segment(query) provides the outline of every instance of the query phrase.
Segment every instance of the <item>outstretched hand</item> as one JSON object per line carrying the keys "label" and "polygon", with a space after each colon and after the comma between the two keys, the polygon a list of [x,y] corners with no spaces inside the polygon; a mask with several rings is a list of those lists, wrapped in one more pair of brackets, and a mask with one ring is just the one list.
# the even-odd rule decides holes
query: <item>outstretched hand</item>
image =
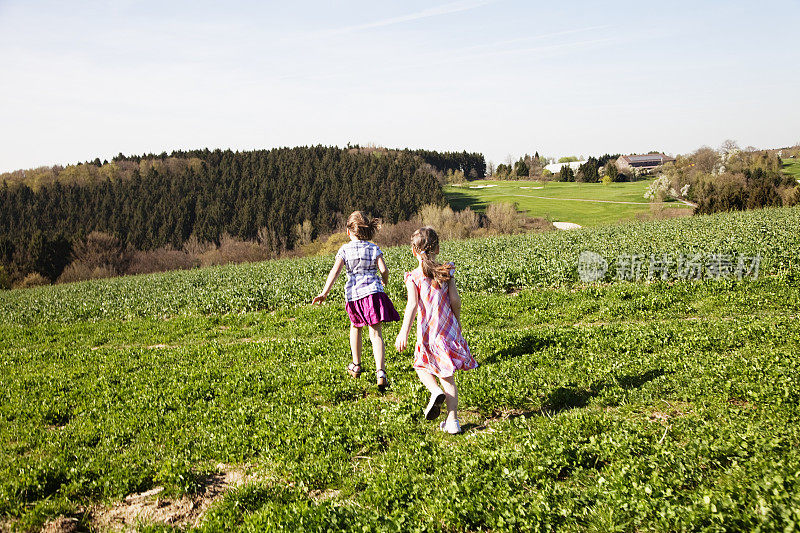
{"label": "outstretched hand", "polygon": [[312,305],[315,304],[320,304],[327,299],[327,295],[323,294],[319,294],[318,296],[314,297],[312,301]]}

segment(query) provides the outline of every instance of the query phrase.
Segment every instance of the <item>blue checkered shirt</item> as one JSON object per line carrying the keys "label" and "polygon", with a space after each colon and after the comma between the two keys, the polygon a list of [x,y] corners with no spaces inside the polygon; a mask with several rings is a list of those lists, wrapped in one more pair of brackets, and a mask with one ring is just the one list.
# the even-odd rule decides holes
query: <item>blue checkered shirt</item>
{"label": "blue checkered shirt", "polygon": [[345,297],[348,302],[355,301],[378,292],[384,292],[384,288],[377,270],[377,258],[383,255],[381,250],[376,244],[363,240],[346,242],[338,251],[335,257],[343,259],[348,278],[345,287]]}

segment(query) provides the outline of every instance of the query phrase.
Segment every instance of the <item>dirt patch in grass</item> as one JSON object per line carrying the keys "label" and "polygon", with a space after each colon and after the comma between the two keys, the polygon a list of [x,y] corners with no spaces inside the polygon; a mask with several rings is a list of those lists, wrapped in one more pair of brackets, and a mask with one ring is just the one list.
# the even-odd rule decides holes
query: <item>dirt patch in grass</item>
{"label": "dirt patch in grass", "polygon": [[198,493],[194,495],[186,495],[176,498],[165,496],[163,487],[156,487],[145,492],[129,495],[122,501],[110,507],[97,507],[91,510],[90,517],[93,528],[103,531],[128,531],[138,529],[138,524],[162,524],[182,527],[186,526],[195,527],[199,526],[206,512],[213,503],[222,497],[224,493],[231,489],[257,479],[253,474],[248,473],[247,466],[239,467],[217,464],[218,472],[205,477]]}
{"label": "dirt patch in grass", "polygon": [[315,490],[310,492],[309,495],[310,498],[317,502],[321,502],[329,500],[338,499],[341,494],[341,491],[337,489],[328,489],[324,490]]}
{"label": "dirt patch in grass", "polygon": [[480,413],[476,411],[465,410],[463,409],[459,411],[459,416],[463,433],[477,433],[481,432],[494,433],[496,430],[491,426],[497,423],[504,421],[513,420],[520,417],[525,418],[533,416],[546,416],[548,415],[544,410],[538,409],[503,408],[493,411],[492,415],[487,418],[482,417]]}
{"label": "dirt patch in grass", "polygon": [[491,417],[487,418],[486,422],[489,423],[497,421],[513,419],[521,417],[525,418],[536,414],[540,414],[539,410],[524,409],[516,408],[502,408],[500,409],[496,409]]}
{"label": "dirt patch in grass", "polygon": [[691,410],[690,404],[683,402],[669,402],[662,400],[664,408],[660,408],[650,411],[648,417],[650,421],[663,424],[667,424],[670,419],[687,415]]}
{"label": "dirt patch in grass", "polygon": [[[78,518],[68,517],[60,517],[48,523],[41,529],[42,533],[72,533],[80,530]],[[6,531],[4,529],[0,528],[0,530]]]}

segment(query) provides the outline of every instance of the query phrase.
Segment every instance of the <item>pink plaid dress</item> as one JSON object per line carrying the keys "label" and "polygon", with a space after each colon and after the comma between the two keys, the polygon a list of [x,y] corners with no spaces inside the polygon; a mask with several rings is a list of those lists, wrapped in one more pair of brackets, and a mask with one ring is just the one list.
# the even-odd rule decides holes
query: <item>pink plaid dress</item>
{"label": "pink plaid dress", "polygon": [[[411,280],[416,288],[418,297],[417,336],[413,366],[424,369],[438,377],[451,377],[456,370],[475,369],[477,365],[461,332],[461,328],[451,308],[447,283],[442,284],[439,288],[435,287],[434,280],[425,277],[420,267],[405,274],[405,281]],[[455,271],[454,264],[449,262],[452,276]]]}

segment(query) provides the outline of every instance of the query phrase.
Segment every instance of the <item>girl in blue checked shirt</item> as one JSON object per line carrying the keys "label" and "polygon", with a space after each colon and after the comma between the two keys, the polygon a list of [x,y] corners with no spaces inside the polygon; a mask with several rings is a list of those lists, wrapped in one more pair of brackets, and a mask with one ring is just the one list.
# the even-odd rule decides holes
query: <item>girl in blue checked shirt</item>
{"label": "girl in blue checked shirt", "polygon": [[338,250],[335,262],[327,278],[323,291],[313,299],[312,304],[322,303],[327,297],[332,286],[345,266],[347,274],[347,282],[345,286],[346,309],[351,322],[350,337],[352,360],[348,367],[348,372],[357,379],[361,373],[362,328],[367,326],[372,344],[376,367],[377,387],[383,392],[387,383],[387,376],[384,368],[385,360],[385,348],[382,333],[382,322],[400,321],[400,316],[384,291],[384,286],[388,281],[388,269],[385,263],[382,252],[376,244],[369,242],[378,228],[378,219],[368,218],[362,211],[355,211],[347,218],[347,234],[350,240]]}

